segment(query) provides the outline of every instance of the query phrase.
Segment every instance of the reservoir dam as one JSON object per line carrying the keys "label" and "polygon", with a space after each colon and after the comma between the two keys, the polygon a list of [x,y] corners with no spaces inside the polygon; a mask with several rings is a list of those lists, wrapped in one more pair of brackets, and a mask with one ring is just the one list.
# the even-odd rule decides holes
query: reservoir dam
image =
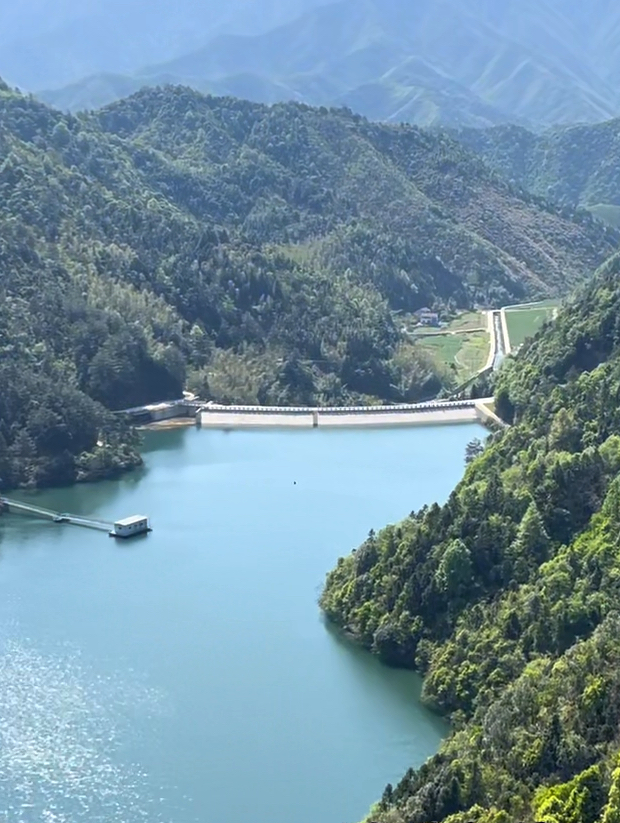
{"label": "reservoir dam", "polygon": [[415,426],[467,423],[501,426],[506,425],[494,414],[494,398],[436,401],[413,404],[338,407],[228,405],[195,401],[173,401],[121,411],[129,421],[141,426],[166,425],[174,421],[193,423],[203,428],[220,429],[245,429],[270,427],[281,428],[345,428]]}

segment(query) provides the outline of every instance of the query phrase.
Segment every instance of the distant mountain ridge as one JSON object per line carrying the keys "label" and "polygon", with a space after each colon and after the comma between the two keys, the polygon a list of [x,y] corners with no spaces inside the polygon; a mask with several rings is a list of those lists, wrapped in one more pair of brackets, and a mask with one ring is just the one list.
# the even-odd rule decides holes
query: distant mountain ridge
{"label": "distant mountain ridge", "polygon": [[124,78],[96,75],[65,88],[40,93],[43,100],[64,109],[87,108],[113,101],[120,92],[168,82],[188,85],[205,92],[238,96],[264,102],[299,100],[313,105],[346,106],[372,119],[458,126],[485,126],[511,122],[540,125],[603,120],[620,113],[620,56],[615,47],[614,32],[620,31],[620,11],[608,0],[593,0],[586,14],[581,5],[563,0],[508,0],[500,5],[493,0],[419,0],[415,4],[401,0],[340,0],[306,9],[301,15],[261,33],[206,36],[207,45],[167,61],[152,64]]}
{"label": "distant mountain ridge", "polygon": [[146,64],[172,59],[199,47],[219,33],[260,33],[291,19],[324,0],[228,0],[225,4],[211,0],[177,0],[173,3],[162,0],[85,0],[79,4],[73,0],[58,0],[51,4],[44,0],[20,0],[20,3],[0,4],[0,74],[12,84],[28,90],[62,86],[96,73],[127,74],[135,72]]}

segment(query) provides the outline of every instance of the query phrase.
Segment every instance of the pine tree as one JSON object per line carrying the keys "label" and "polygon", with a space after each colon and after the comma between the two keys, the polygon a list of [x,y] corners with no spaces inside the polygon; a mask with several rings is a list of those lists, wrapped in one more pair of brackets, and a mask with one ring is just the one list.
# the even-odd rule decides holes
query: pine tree
{"label": "pine tree", "polygon": [[550,544],[550,540],[545,528],[542,518],[535,502],[533,500],[528,507],[519,527],[516,541],[513,545],[511,553],[516,559],[520,557],[527,562],[533,560],[538,565],[547,559]]}

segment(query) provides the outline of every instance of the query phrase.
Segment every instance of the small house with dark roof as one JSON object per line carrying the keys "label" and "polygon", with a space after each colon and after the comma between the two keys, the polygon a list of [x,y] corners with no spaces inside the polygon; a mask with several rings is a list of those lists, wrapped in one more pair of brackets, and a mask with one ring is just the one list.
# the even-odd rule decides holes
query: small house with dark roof
{"label": "small house with dark roof", "polygon": [[414,312],[414,315],[418,320],[420,324],[428,326],[439,326],[439,313],[432,311],[427,307],[424,307]]}

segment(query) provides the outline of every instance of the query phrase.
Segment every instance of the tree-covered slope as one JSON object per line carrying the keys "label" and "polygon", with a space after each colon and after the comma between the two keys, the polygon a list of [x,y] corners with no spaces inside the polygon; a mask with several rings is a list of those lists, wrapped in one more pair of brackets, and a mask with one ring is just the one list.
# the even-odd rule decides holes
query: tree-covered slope
{"label": "tree-covered slope", "polygon": [[543,331],[501,373],[496,390],[497,410],[514,425],[507,431],[494,435],[484,454],[468,467],[466,475],[444,506],[429,506],[370,538],[329,575],[321,603],[329,617],[388,662],[418,668],[425,673],[425,697],[454,720],[454,732],[438,754],[419,771],[410,771],[397,787],[389,787],[371,819],[380,823],[427,823],[431,821],[535,821],[587,823],[615,820],[620,813],[618,783],[620,659],[618,655],[620,552],[618,540],[620,521],[620,257],[605,265],[592,283],[564,308],[554,326]]}
{"label": "tree-covered slope", "polygon": [[[270,231],[242,232],[240,208],[252,209],[251,180],[242,180],[240,169],[233,183],[205,191],[193,185],[191,165],[168,163],[163,154],[103,132],[96,118],[67,118],[28,99],[4,91],[1,98],[4,146],[2,152],[3,207],[7,220],[32,236],[32,242],[64,288],[75,287],[86,300],[98,300],[97,307],[114,313],[116,323],[144,334],[144,356],[163,371],[150,373],[133,348],[119,345],[95,372],[92,362],[101,341],[91,340],[89,354],[80,359],[80,384],[91,394],[114,408],[181,392],[189,365],[192,380],[208,392],[207,372],[213,377],[216,397],[277,402],[341,402],[359,395],[390,396],[391,365],[399,337],[384,297],[375,286],[344,270],[333,274],[325,268],[296,263],[288,248],[275,243],[285,236],[269,226]],[[299,219],[283,204],[278,222]],[[6,279],[16,297],[24,294],[24,284]],[[204,148],[217,152],[216,135],[212,135]],[[424,366],[416,390],[424,391]],[[284,175],[283,186],[293,185]]]}
{"label": "tree-covered slope", "polygon": [[455,133],[456,138],[480,155],[487,164],[524,189],[560,204],[579,205],[590,209],[598,216],[617,226],[620,222],[620,121],[616,119],[598,124],[587,124],[555,129],[537,135],[521,127],[507,126],[481,130],[463,129]]}
{"label": "tree-covered slope", "polygon": [[[207,98],[183,88],[151,89],[94,114],[64,115],[4,87],[0,91],[0,301],[0,326],[9,376],[5,412],[2,450],[13,462],[1,475],[4,485],[50,479],[57,474],[42,467],[63,453],[67,467],[57,478],[81,477],[80,455],[101,450],[102,405],[112,410],[179,395],[186,385],[218,400],[308,404],[413,400],[432,395],[449,383],[401,333],[393,312],[414,310],[426,304],[459,306],[564,293],[613,249],[618,237],[579,212],[569,219],[530,198],[518,197],[482,163],[450,139],[413,129],[376,126],[350,114],[291,105],[270,108],[230,99]],[[81,404],[91,422],[88,435],[38,441],[37,409]],[[19,389],[15,382],[23,370],[49,387],[36,392]],[[15,445],[24,430],[33,443]],[[76,421],[57,424],[74,432]]]}
{"label": "tree-covered slope", "polygon": [[[391,127],[372,124],[345,111],[318,110],[292,104],[269,107],[234,100],[204,97],[185,88],[146,91],[102,110],[96,117],[104,130],[122,138],[147,181],[178,207],[240,229],[255,242],[296,245],[296,253],[308,251],[329,267],[332,254],[323,252],[336,246],[351,253],[350,230],[383,234],[393,252],[392,277],[411,281],[410,300],[394,308],[417,308],[427,302],[459,295],[482,302],[564,292],[615,248],[616,236],[593,224],[585,213],[563,216],[529,196],[516,196],[508,185],[449,138],[410,127]],[[382,293],[392,301],[389,288]],[[422,294],[423,280],[429,283]]]}
{"label": "tree-covered slope", "polygon": [[0,88],[0,324],[2,395],[0,402],[0,487],[43,484],[107,475],[140,462],[133,438],[107,410],[178,396],[187,384],[222,401],[337,403],[366,396],[391,397],[400,385],[412,397],[425,396],[442,388],[430,365],[413,351],[399,351],[399,336],[386,302],[376,289],[359,284],[344,272],[336,279],[323,270],[296,264],[289,255],[248,240],[231,225],[230,232],[205,212],[192,215],[161,194],[157,180],[151,187],[133,148],[102,131],[96,119],[66,117],[4,87]]}

